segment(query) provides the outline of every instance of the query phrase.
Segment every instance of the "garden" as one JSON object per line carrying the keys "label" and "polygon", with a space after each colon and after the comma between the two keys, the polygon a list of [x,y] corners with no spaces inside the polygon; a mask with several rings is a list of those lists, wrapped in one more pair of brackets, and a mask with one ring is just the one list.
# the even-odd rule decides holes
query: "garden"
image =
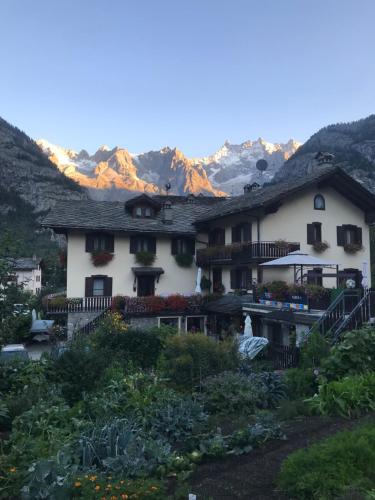
{"label": "garden", "polygon": [[332,346],[317,333],[312,334],[302,348],[298,367],[275,373],[261,359],[252,361],[241,357],[235,340],[218,342],[202,334],[180,335],[170,327],[142,330],[129,329],[118,312],[112,311],[103,320],[93,334],[76,338],[63,351],[46,355],[38,362],[15,360],[0,364],[0,498],[44,499],[186,499],[191,491],[199,498],[273,498],[320,499],[343,498],[375,498],[375,427],[373,417],[375,409],[375,329],[368,327],[359,331],[346,333],[339,344]]}

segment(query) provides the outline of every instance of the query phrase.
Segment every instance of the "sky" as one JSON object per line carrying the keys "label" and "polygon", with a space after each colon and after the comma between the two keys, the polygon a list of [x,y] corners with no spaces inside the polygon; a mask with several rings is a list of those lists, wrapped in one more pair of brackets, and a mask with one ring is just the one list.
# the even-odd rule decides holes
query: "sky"
{"label": "sky", "polygon": [[177,147],[190,157],[212,154],[227,140],[235,144],[260,137],[272,142],[284,142],[291,138],[304,142],[320,128],[331,123],[346,122],[365,117],[375,112],[375,0],[32,0],[0,0],[0,116],[23,130],[34,139],[43,138],[68,148],[93,152],[102,144],[125,147],[134,153],[159,149],[165,146]]}

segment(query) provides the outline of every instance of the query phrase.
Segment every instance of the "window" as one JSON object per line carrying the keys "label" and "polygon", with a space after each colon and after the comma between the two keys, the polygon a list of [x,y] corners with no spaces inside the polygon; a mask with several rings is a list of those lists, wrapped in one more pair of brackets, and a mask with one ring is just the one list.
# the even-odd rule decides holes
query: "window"
{"label": "window", "polygon": [[153,214],[152,210],[150,207],[146,206],[135,206],[133,214],[137,217],[151,217]]}
{"label": "window", "polygon": [[36,275],[36,282],[40,282],[40,275]]}
{"label": "window", "polygon": [[314,209],[317,210],[325,210],[325,199],[321,194],[317,194],[314,198]]}
{"label": "window", "polygon": [[251,288],[252,278],[252,269],[245,267],[240,268],[236,268],[232,269],[230,275],[231,285],[231,289],[234,290],[238,289],[242,289],[246,290]]}
{"label": "window", "polygon": [[351,244],[362,245],[362,228],[354,225],[343,225],[341,226],[337,226],[337,246],[343,246]]}
{"label": "window", "polygon": [[163,326],[169,326],[177,329],[180,330],[180,317],[162,317],[158,318],[158,327]]}
{"label": "window", "polygon": [[209,232],[209,246],[218,246],[225,245],[225,229],[223,228],[216,228]]}
{"label": "window", "polygon": [[313,222],[312,224],[308,224],[307,227],[307,244],[311,244],[312,245],[316,243],[318,243],[322,241],[322,224],[319,222]]}
{"label": "window", "polygon": [[93,296],[103,296],[104,294],[104,278],[94,278],[93,281]]}
{"label": "window", "polygon": [[232,227],[232,243],[237,243],[250,242],[252,238],[252,225],[249,223],[245,223]]}
{"label": "window", "polygon": [[134,253],[133,254],[137,253],[141,251],[147,251],[151,253],[156,253],[156,239],[155,237],[145,236],[132,236],[130,239],[130,253]]}
{"label": "window", "polygon": [[314,268],[313,270],[309,270],[307,273],[307,280],[308,284],[312,284],[322,286],[323,284],[322,269],[320,268]]}
{"label": "window", "polygon": [[222,277],[222,269],[220,268],[213,268],[212,279],[213,277],[213,292],[222,292],[223,290]]}
{"label": "window", "polygon": [[188,332],[195,333],[200,332],[205,333],[205,316],[187,316],[186,319],[186,331]]}
{"label": "window", "polygon": [[105,251],[110,252],[114,252],[114,236],[109,234],[103,233],[90,233],[86,235],[86,252]]}
{"label": "window", "polygon": [[180,237],[182,238],[173,238],[171,241],[171,251],[172,255],[183,254],[190,254],[194,255],[195,253],[195,240],[191,238],[186,238]]}

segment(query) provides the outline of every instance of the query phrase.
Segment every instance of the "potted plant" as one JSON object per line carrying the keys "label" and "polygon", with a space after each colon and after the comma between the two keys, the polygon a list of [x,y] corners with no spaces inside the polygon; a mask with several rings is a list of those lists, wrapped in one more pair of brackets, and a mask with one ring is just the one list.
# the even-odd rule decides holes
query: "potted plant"
{"label": "potted plant", "polygon": [[277,239],[279,240],[275,240],[274,244],[278,249],[282,249],[286,250],[289,249],[289,244],[286,240],[282,239]]}
{"label": "potted plant", "polygon": [[183,311],[187,309],[189,304],[187,298],[183,296],[178,294],[174,294],[169,296],[165,298],[165,305],[167,310],[174,311]]}
{"label": "potted plant", "polygon": [[315,252],[321,253],[325,251],[325,250],[329,248],[329,246],[328,242],[324,241],[319,241],[321,242],[316,242],[313,244],[313,248]]}
{"label": "potted plant", "polygon": [[95,267],[99,267],[103,266],[107,264],[113,259],[114,255],[108,251],[104,251],[100,250],[101,251],[93,251],[91,254],[91,260],[93,264]]}
{"label": "potted plant", "polygon": [[348,243],[344,245],[344,248],[345,252],[352,254],[354,254],[363,249],[363,248],[362,244],[356,243]]}
{"label": "potted plant", "polygon": [[193,257],[192,254],[186,253],[180,253],[175,255],[175,260],[177,264],[181,267],[189,267],[191,266],[193,261]]}
{"label": "potted plant", "polygon": [[156,258],[155,254],[148,251],[140,251],[135,254],[136,258],[136,262],[145,266],[149,266],[153,264]]}

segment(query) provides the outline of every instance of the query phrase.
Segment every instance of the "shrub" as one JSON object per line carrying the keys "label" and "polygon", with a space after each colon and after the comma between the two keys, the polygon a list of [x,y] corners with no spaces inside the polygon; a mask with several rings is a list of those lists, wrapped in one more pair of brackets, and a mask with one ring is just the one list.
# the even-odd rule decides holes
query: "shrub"
{"label": "shrub", "polygon": [[331,348],[329,355],[324,361],[322,365],[322,372],[329,380],[336,379],[346,375],[354,375],[370,371],[375,371],[375,327],[366,327],[359,330],[347,332],[344,333],[341,341]]}
{"label": "shrub", "polygon": [[320,413],[324,415],[339,415],[351,418],[366,412],[375,410],[375,372],[371,372],[363,375],[349,376],[338,381],[332,381],[321,386],[318,394],[309,400],[312,408]]}
{"label": "shrub", "polygon": [[286,371],[284,377],[284,382],[286,383],[287,389],[288,394],[291,399],[295,399],[313,396],[318,390],[318,385],[317,378],[311,368],[301,369],[303,368],[291,368]]}
{"label": "shrub", "polygon": [[294,452],[283,462],[278,480],[278,484],[288,498],[294,498],[310,500],[333,499],[341,497],[354,488],[363,492],[375,487],[375,426],[372,424],[353,431],[343,431],[327,439],[308,448]]}
{"label": "shrub", "polygon": [[281,421],[287,421],[295,418],[301,416],[307,416],[311,414],[311,409],[307,402],[299,399],[292,400],[285,400],[281,401],[279,406],[277,410],[277,414]]}
{"label": "shrub", "polygon": [[22,343],[31,338],[30,330],[31,324],[31,315],[21,315],[15,316],[11,315],[0,321],[0,346],[13,343]]}
{"label": "shrub", "polygon": [[239,363],[239,359],[238,350],[236,344],[230,341],[219,343],[203,334],[188,334],[169,338],[166,342],[166,346],[163,355],[162,369],[173,384],[178,387],[191,389],[199,384],[206,377],[223,371],[232,369],[237,367]]}
{"label": "shrub", "polygon": [[301,351],[300,362],[300,366],[304,368],[314,368],[320,366],[324,358],[328,356],[330,346],[327,340],[318,332],[313,331],[302,346]]}
{"label": "shrub", "polygon": [[135,254],[136,258],[136,262],[145,266],[149,266],[153,264],[157,256],[153,253],[148,251],[140,251]]}
{"label": "shrub", "polygon": [[189,267],[191,266],[193,262],[193,258],[192,254],[188,253],[183,253],[179,254],[176,254],[175,256],[175,260],[178,265],[182,267]]}
{"label": "shrub", "polygon": [[213,413],[227,413],[231,414],[240,413],[250,414],[254,412],[256,408],[273,408],[285,395],[284,387],[280,376],[276,374],[267,372],[261,373],[254,373],[249,375],[233,372],[225,372],[218,375],[207,378],[203,383],[201,387],[202,391],[202,399],[207,410]]}
{"label": "shrub", "polygon": [[260,295],[267,293],[272,294],[272,299],[281,301],[285,300],[289,293],[289,289],[287,283],[283,281],[275,281],[263,284],[258,287],[258,291]]}

